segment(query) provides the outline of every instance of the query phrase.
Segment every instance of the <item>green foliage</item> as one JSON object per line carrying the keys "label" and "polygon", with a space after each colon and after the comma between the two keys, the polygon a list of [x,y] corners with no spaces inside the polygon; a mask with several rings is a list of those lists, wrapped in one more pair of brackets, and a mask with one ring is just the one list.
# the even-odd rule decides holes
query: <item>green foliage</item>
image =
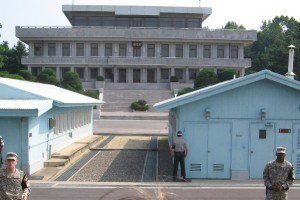
{"label": "green foliage", "polygon": [[104,81],[104,77],[102,76],[97,76],[96,80],[99,81]]}
{"label": "green foliage", "polygon": [[[300,47],[300,22],[292,18],[285,16],[278,16],[271,20],[267,21],[263,21],[263,25],[261,27],[261,31],[258,32],[258,37],[256,42],[255,42],[249,47],[245,49],[245,57],[250,57],[252,60],[252,70],[259,71],[264,69],[268,69],[283,75],[287,72],[288,60],[288,46],[291,44],[295,45],[296,47]],[[300,75],[300,49],[298,48],[295,51],[294,67],[294,71],[299,79]]]}
{"label": "green foliage", "polygon": [[15,74],[8,74],[10,73],[6,71],[2,71],[1,73],[0,71],[0,77],[9,78],[14,79],[25,80],[22,76]]}
{"label": "green foliage", "polygon": [[194,88],[197,89],[201,88],[217,83],[217,76],[213,70],[209,69],[205,69],[201,71],[200,71],[195,80],[194,81]]}
{"label": "green foliage", "polygon": [[139,100],[137,101],[136,101],[131,104],[131,109],[138,111],[147,111],[149,108],[149,106],[148,106],[146,101],[144,100]]}
{"label": "green foliage", "polygon": [[236,71],[232,69],[225,69],[221,70],[218,74],[218,82],[222,82],[228,80],[233,79],[233,76],[236,75]]}
{"label": "green foliage", "polygon": [[245,27],[242,25],[238,25],[236,22],[232,21],[228,21],[225,26],[225,27],[222,28],[225,29],[234,29],[245,30]]}
{"label": "green foliage", "polygon": [[188,93],[192,92],[193,91],[195,90],[192,88],[185,88],[181,90],[180,90],[177,95],[178,96]]}
{"label": "green foliage", "polygon": [[39,75],[38,73],[37,80],[37,81],[41,83],[45,83],[57,86],[61,85],[60,84],[59,82],[56,78],[55,72],[51,69],[48,68],[44,69]]}
{"label": "green foliage", "polygon": [[18,73],[18,75],[22,76],[25,80],[31,81],[35,81],[35,77],[33,76],[29,70],[27,70],[23,69],[25,70],[20,70]]}
{"label": "green foliage", "polygon": [[18,73],[21,69],[25,69],[26,68],[25,66],[21,64],[21,60],[22,56],[24,56],[28,55],[25,45],[20,41],[18,41],[17,45],[16,45],[11,48],[9,48],[8,42],[4,41],[0,46],[0,69],[2,65],[2,68],[10,73],[14,74]]}
{"label": "green foliage", "polygon": [[171,76],[170,78],[170,82],[178,82],[178,78],[175,76]]}
{"label": "green foliage", "polygon": [[97,90],[86,90],[88,91],[83,91],[83,95],[84,95],[97,99],[99,99],[99,91]]}
{"label": "green foliage", "polygon": [[77,73],[70,71],[69,71],[63,74],[63,81],[61,82],[61,86],[66,89],[76,92],[81,93],[83,93],[83,88],[82,83]]}

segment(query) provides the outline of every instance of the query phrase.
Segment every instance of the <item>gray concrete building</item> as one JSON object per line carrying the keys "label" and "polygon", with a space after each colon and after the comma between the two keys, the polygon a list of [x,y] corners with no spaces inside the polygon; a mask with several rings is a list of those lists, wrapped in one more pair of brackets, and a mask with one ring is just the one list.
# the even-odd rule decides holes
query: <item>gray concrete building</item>
{"label": "gray concrete building", "polygon": [[257,34],[255,30],[225,30],[221,29],[213,30],[201,27],[203,22],[210,15],[213,9],[202,7],[170,7],[138,6],[64,5],[62,9],[72,26],[68,27],[32,27],[16,26],[16,35],[19,39],[29,45],[29,55],[22,58],[22,64],[27,65],[29,70],[36,76],[43,68],[52,68],[56,73],[58,79],[62,80],[62,74],[69,70],[77,72],[84,84],[85,88],[96,88],[95,80],[97,76],[103,76],[108,87],[121,88],[127,86],[160,88],[168,86],[171,76],[176,76],[183,85],[190,85],[198,72],[205,68],[213,68],[217,73],[217,69],[230,68],[235,69],[243,77],[246,68],[251,67],[251,60],[244,57],[244,47],[257,40]]}

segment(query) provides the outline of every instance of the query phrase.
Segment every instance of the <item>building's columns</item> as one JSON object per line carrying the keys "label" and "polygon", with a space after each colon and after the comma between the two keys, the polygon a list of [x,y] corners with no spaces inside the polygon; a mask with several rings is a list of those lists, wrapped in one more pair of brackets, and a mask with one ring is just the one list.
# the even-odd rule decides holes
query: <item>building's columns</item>
{"label": "building's columns", "polygon": [[217,74],[217,68],[214,68],[214,73]]}
{"label": "building's columns", "polygon": [[76,55],[76,43],[71,42],[70,45],[70,55],[71,57],[75,57]]}
{"label": "building's columns", "polygon": [[31,69],[31,65],[29,65],[28,64],[27,69],[30,73],[32,73]]}
{"label": "building's columns", "polygon": [[171,67],[171,76],[175,76],[175,68],[173,67]]}
{"label": "building's columns", "polygon": [[241,77],[245,76],[245,68],[242,68],[239,72],[239,76]]}
{"label": "building's columns", "polygon": [[103,67],[99,67],[98,72],[98,76],[100,76],[104,77],[104,72]]}
{"label": "building's columns", "polygon": [[211,58],[217,58],[217,45],[216,44],[212,44],[211,47],[211,52],[212,50],[211,54]]}
{"label": "building's columns", "polygon": [[56,79],[59,81],[61,81],[60,68],[60,66],[56,66]]}
{"label": "building's columns", "polygon": [[48,56],[48,43],[45,43],[44,41],[43,46],[43,56]]}
{"label": "building's columns", "polygon": [[161,57],[161,44],[160,43],[156,43],[156,56],[154,57],[159,58]]}
{"label": "building's columns", "polygon": [[128,68],[128,75],[127,79],[128,77],[128,82],[131,83],[133,83],[133,68]]}
{"label": "building's columns", "polygon": [[244,47],[241,43],[241,45],[238,45],[238,59],[244,59]]}
{"label": "building's columns", "polygon": [[34,55],[34,42],[30,42],[29,45],[29,56],[33,57]]}
{"label": "building's columns", "polygon": [[86,65],[84,68],[84,81],[88,81],[88,68]]}
{"label": "building's columns", "polygon": [[70,69],[71,72],[75,72],[75,67],[73,66],[71,66]]}
{"label": "building's columns", "polygon": [[117,83],[118,81],[118,68],[116,67],[113,68],[114,76],[114,83]]}
{"label": "building's columns", "polygon": [[156,73],[157,77],[156,80],[157,78],[157,83],[160,83],[161,81],[161,68],[159,67],[156,68]]}
{"label": "building's columns", "polygon": [[199,58],[203,58],[203,45],[200,44],[196,46],[198,46],[198,52],[196,53],[198,53],[197,57]]}
{"label": "building's columns", "polygon": [[91,55],[91,51],[90,50],[91,44],[89,43],[84,43],[84,56],[86,57],[90,57]]}
{"label": "building's columns", "polygon": [[42,71],[44,71],[46,67],[44,66],[42,66]]}
{"label": "building's columns", "polygon": [[147,57],[147,43],[143,42],[142,41],[141,54],[142,54],[141,57]]}
{"label": "building's columns", "polygon": [[113,55],[114,57],[118,57],[119,55],[119,47],[118,43],[114,43],[112,44],[113,50]]}
{"label": "building's columns", "polygon": [[99,43],[99,50],[98,48],[99,52],[98,53],[100,57],[105,57],[105,44],[103,43]]}
{"label": "building's columns", "polygon": [[57,42],[56,45],[56,55],[57,57],[61,57],[62,55],[62,43],[61,42]]}
{"label": "building's columns", "polygon": [[189,83],[189,69],[187,66],[185,69],[185,82],[188,83]]}
{"label": "building's columns", "polygon": [[183,44],[183,58],[189,58],[189,45],[190,44],[187,43]]}
{"label": "building's columns", "polygon": [[169,57],[175,57],[175,44],[171,43],[170,45],[169,43]]}
{"label": "building's columns", "polygon": [[224,45],[224,58],[227,58],[227,60],[230,56],[230,44],[226,44],[228,45]]}
{"label": "building's columns", "polygon": [[142,83],[146,83],[147,81],[147,69],[146,68],[142,68],[141,71],[141,81]]}

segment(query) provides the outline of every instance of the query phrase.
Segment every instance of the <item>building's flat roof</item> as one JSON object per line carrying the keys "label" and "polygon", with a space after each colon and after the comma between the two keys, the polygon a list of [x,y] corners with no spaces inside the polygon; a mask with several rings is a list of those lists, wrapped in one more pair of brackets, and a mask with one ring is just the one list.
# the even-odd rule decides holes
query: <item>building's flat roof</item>
{"label": "building's flat roof", "polygon": [[111,5],[64,5],[63,4],[62,9],[64,13],[67,17],[68,19],[68,15],[72,12],[112,12],[116,14],[114,15],[126,15],[149,16],[158,16],[162,13],[188,14],[202,14],[203,16],[203,22],[212,12],[212,8],[206,7],[177,7],[167,6],[169,7],[163,6],[133,6]]}

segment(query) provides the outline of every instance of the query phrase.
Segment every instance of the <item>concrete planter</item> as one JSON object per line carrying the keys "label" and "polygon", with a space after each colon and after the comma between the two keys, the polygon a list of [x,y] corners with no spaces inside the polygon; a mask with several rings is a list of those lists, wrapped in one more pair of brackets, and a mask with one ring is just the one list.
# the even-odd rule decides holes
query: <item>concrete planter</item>
{"label": "concrete planter", "polygon": [[180,87],[180,83],[178,82],[170,82],[170,89],[174,91],[174,90],[178,90]]}
{"label": "concrete planter", "polygon": [[105,81],[96,81],[96,84],[95,82],[96,89],[104,88],[105,86]]}

